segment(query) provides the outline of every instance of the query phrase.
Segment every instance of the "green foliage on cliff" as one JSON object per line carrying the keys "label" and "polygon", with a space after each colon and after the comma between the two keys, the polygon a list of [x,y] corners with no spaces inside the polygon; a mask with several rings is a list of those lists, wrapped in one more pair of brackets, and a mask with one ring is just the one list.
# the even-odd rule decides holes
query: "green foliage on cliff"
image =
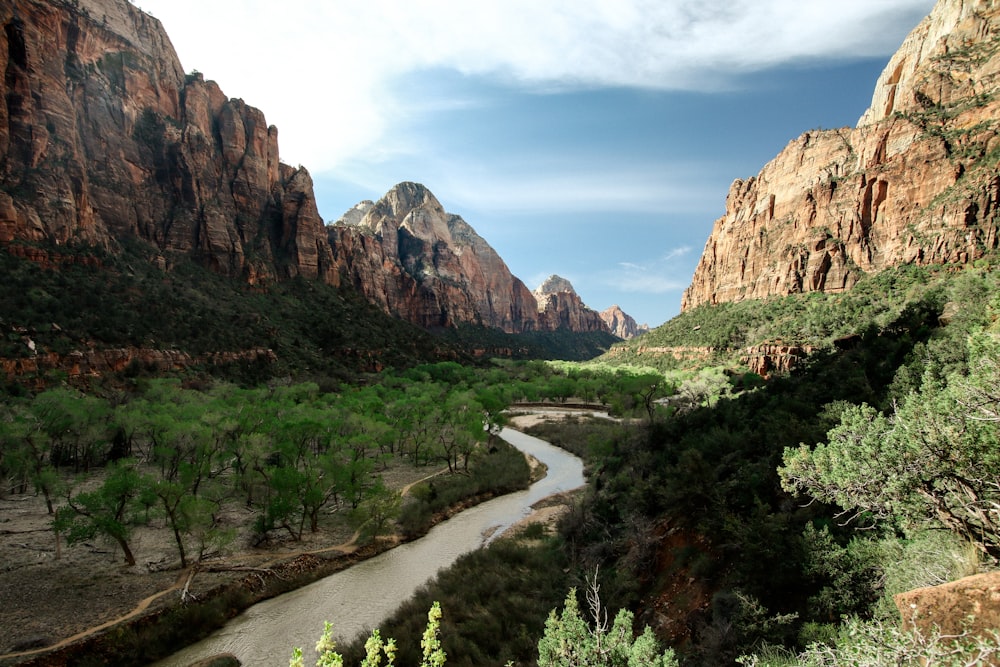
{"label": "green foliage on cliff", "polygon": [[[315,282],[297,279],[256,288],[210,271],[185,258],[169,258],[170,270],[157,269],[147,247],[137,244],[119,254],[57,255],[63,262],[53,270],[0,251],[0,271],[4,275],[5,289],[0,292],[0,358],[24,358],[34,356],[26,341],[32,341],[38,353],[49,351],[64,354],[92,346],[99,348],[133,347],[155,350],[176,350],[195,356],[260,349],[272,349],[277,360],[215,364],[206,362],[198,370],[252,384],[279,377],[346,379],[383,366],[405,367],[446,357],[468,359],[457,349],[413,326],[390,317],[360,299],[351,289],[341,290]],[[155,374],[157,370],[139,366],[128,370],[132,374]],[[64,252],[60,249],[45,248],[45,252]]]}
{"label": "green foliage on cliff", "polygon": [[[738,366],[742,349],[768,343],[809,346],[823,350],[833,349],[839,341],[861,335],[888,331],[915,314],[914,308],[932,308],[952,319],[962,319],[967,309],[979,307],[986,296],[997,289],[997,275],[991,268],[996,258],[982,260],[975,266],[955,267],[902,265],[864,278],[849,292],[838,294],[811,293],[699,306],[683,313],[641,337],[616,345],[614,349],[628,351],[602,357],[609,363],[640,363],[667,368],[715,363]],[[641,352],[640,347],[689,347],[712,348],[714,353],[707,361],[680,363],[668,355],[656,352]]]}

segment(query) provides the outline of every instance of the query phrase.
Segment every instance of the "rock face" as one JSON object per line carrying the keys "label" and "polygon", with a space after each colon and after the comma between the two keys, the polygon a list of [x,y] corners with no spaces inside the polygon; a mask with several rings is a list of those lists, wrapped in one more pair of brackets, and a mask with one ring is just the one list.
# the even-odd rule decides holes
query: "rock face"
{"label": "rock face", "polygon": [[600,314],[585,305],[568,280],[553,274],[547,279],[533,293],[537,306],[541,328],[550,331],[565,329],[577,332],[610,332],[609,326],[605,323]]}
{"label": "rock face", "polygon": [[185,75],[161,23],[122,0],[79,0],[74,2],[11,0],[0,5],[0,69],[5,73],[5,94],[0,100],[0,242],[22,241],[90,245],[113,250],[122,238],[137,237],[154,244],[164,252],[194,253],[215,270],[253,282],[295,276],[333,280],[332,259],[307,172],[280,163],[276,128],[266,124],[263,113],[223,94],[218,85],[197,75]]}
{"label": "rock face", "polygon": [[634,319],[616,304],[600,312],[600,316],[613,334],[623,339],[629,339],[647,332],[650,327],[646,324],[638,325]]}
{"label": "rock face", "polygon": [[[462,323],[476,324],[516,333],[538,330],[540,325],[535,300],[525,285],[513,275],[498,254],[459,216],[448,213],[430,191],[417,183],[400,183],[375,204],[362,203],[351,211],[365,211],[355,224],[339,223],[328,227],[329,241],[338,270],[371,301],[390,313],[426,328],[450,327]],[[342,220],[347,220],[353,215],[349,212]]]}
{"label": "rock face", "polygon": [[808,132],[792,142],[754,178],[734,181],[727,198],[725,215],[716,222],[681,308],[686,310],[702,304],[814,291],[835,292],[850,289],[863,274],[903,263],[966,263],[997,247],[997,225],[1000,202],[1000,104],[998,72],[1000,68],[1000,6],[985,0],[940,0],[929,16],[908,36],[879,79],[871,104],[854,129]]}

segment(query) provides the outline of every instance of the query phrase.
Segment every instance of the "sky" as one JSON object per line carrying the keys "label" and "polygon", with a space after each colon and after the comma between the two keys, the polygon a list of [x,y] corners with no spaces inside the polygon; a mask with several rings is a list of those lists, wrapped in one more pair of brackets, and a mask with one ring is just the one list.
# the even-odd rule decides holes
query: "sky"
{"label": "sky", "polygon": [[400,181],[424,184],[450,213],[461,215],[496,251],[531,290],[553,273],[570,280],[586,304],[599,311],[615,303],[639,322],[656,326],[675,316],[715,220],[724,213],[726,195],[733,180],[753,176],[789,142],[808,130],[853,126],[869,104],[877,77],[906,35],[933,8],[934,0],[318,0],[137,0],[136,5],[161,20],[185,68],[217,82],[226,95],[263,110],[268,123],[278,126],[281,160],[306,167],[313,177],[320,215],[330,223],[363,199],[377,200]]}

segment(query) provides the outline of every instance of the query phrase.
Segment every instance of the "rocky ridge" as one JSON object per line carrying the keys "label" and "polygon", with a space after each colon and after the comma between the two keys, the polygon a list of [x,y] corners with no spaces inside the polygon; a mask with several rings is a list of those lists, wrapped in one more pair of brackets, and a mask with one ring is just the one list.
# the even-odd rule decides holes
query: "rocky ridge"
{"label": "rocky ridge", "polygon": [[[377,202],[359,204],[326,231],[338,270],[368,299],[390,313],[430,329],[467,323],[496,328],[511,333],[538,330],[539,324],[535,301],[527,287],[513,275],[495,250],[459,216],[448,213],[424,185],[406,182],[398,184]],[[351,225],[351,217],[358,219]]]}
{"label": "rocky ridge", "polygon": [[814,291],[837,292],[850,289],[862,275],[899,264],[967,263],[997,248],[998,208],[1000,204],[1000,80],[997,75],[1000,68],[1000,7],[985,0],[940,0],[929,16],[912,31],[879,78],[870,106],[855,128],[809,132],[795,139],[755,177],[733,182],[727,198],[725,215],[716,221],[681,307],[685,310],[704,304]]}
{"label": "rocky ridge", "polygon": [[406,182],[397,185],[376,203],[362,201],[327,229],[336,267],[368,299],[393,314],[430,329],[455,326],[464,323],[480,325],[512,333],[539,331],[610,332],[597,313],[586,306],[568,281],[551,279],[533,293],[514,275],[493,248],[460,216],[446,212],[435,196],[422,184]]}
{"label": "rocky ridge", "polygon": [[597,312],[586,306],[569,281],[557,275],[552,275],[541,284],[533,293],[537,306],[541,329],[552,331],[562,329],[586,332],[610,332],[610,328]]}

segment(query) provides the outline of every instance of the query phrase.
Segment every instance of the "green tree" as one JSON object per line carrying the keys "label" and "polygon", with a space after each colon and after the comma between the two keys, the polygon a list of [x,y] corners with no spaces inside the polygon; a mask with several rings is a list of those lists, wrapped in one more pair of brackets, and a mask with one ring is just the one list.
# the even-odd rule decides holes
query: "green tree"
{"label": "green tree", "polygon": [[813,448],[803,445],[785,450],[783,467],[779,471],[783,487],[790,492],[807,492],[819,500],[836,504],[855,517],[866,517],[910,531],[930,525],[944,527],[971,541],[992,558],[1000,557],[1000,363],[1000,336],[988,333],[971,337],[969,372],[950,374],[944,383],[927,377],[918,391],[910,394],[889,416],[868,405],[845,408],[839,425],[828,433],[828,441]]}
{"label": "green tree", "polygon": [[[421,642],[422,656],[421,667],[443,667],[446,662],[446,655],[440,644],[440,630],[441,610],[439,602],[434,602],[428,613],[428,622]],[[361,667],[381,667],[383,653],[386,659],[385,667],[392,667],[395,661],[396,645],[393,639],[383,640],[377,628],[371,634],[365,645],[365,657],[361,663]],[[336,652],[336,644],[332,637],[332,625],[327,621],[322,636],[316,646],[316,652],[320,655],[316,663],[316,667],[342,667],[344,663],[343,656]],[[303,667],[304,662],[301,648],[295,648],[288,667]]]}
{"label": "green tree", "polygon": [[0,468],[10,479],[12,484],[24,491],[28,483],[45,498],[48,514],[54,514],[53,498],[63,486],[61,478],[51,459],[51,441],[42,424],[33,413],[22,404],[6,406],[0,414]]}
{"label": "green tree", "polygon": [[135,566],[135,558],[129,544],[131,532],[139,505],[136,501],[145,486],[133,460],[123,460],[109,464],[106,477],[102,485],[93,491],[80,493],[67,499],[67,505],[58,509],[53,524],[58,533],[66,533],[69,544],[98,536],[102,536],[112,540],[120,547],[127,565]]}

